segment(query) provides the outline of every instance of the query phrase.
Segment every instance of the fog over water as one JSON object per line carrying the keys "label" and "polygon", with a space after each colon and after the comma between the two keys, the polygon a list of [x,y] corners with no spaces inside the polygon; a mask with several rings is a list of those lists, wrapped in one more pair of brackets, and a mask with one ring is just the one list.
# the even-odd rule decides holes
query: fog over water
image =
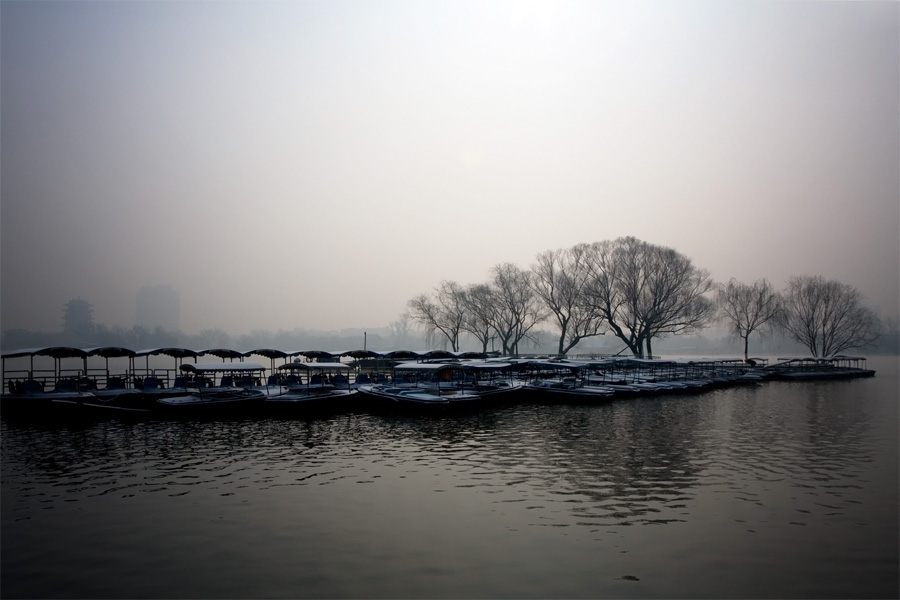
{"label": "fog over water", "polygon": [[380,327],[398,318],[409,299],[449,279],[465,284],[486,281],[490,267],[508,261],[527,268],[542,251],[630,235],[683,252],[718,280],[767,278],[781,289],[790,275],[821,275],[857,286],[882,316],[897,316],[900,291],[900,4],[893,2],[488,2],[0,2],[2,212],[0,216],[2,329],[60,330],[63,303],[78,296],[92,303],[96,323],[133,326],[136,292],[145,285],[169,284],[180,293],[182,331],[218,328],[237,333],[258,329]]}

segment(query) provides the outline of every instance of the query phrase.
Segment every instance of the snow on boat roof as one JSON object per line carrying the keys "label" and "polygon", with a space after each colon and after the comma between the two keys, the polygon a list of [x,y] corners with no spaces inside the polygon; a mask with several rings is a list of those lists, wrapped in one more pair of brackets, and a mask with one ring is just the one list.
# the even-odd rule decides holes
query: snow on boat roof
{"label": "snow on boat roof", "polygon": [[253,362],[226,362],[224,363],[191,363],[185,364],[180,367],[182,371],[198,373],[223,372],[235,372],[262,371],[266,370],[261,364]]}
{"label": "snow on boat roof", "polygon": [[304,356],[308,358],[314,358],[327,357],[329,358],[335,356],[334,352],[319,350],[302,350],[289,353],[288,352],[288,356]]}
{"label": "snow on boat roof", "polygon": [[382,353],[371,350],[363,349],[357,349],[355,350],[343,351],[335,354],[335,356],[349,356],[352,358],[372,358],[381,357]]}
{"label": "snow on boat roof", "polygon": [[197,351],[197,356],[210,355],[216,356],[223,359],[230,358],[243,358],[245,354],[236,350],[224,348],[215,348],[211,349],[206,349]]}
{"label": "snow on boat roof", "polygon": [[272,359],[277,358],[286,358],[290,355],[288,353],[280,350],[268,348],[260,348],[252,350],[243,353],[244,357],[245,356],[257,355]]}
{"label": "snow on boat roof", "polygon": [[136,351],[135,356],[144,356],[164,354],[171,357],[178,358],[192,357],[196,358],[198,356],[197,352],[187,348],[173,347],[166,347],[162,348],[155,348]]}
{"label": "snow on boat roof", "polygon": [[349,370],[352,368],[349,364],[337,362],[291,362],[278,367],[279,370],[333,370],[337,369],[342,370]]}
{"label": "snow on boat roof", "polygon": [[396,370],[410,370],[431,371],[435,371],[443,369],[455,368],[459,368],[461,367],[460,363],[454,362],[434,362],[432,363],[400,363],[392,367]]}
{"label": "snow on boat roof", "polygon": [[395,350],[393,351],[386,352],[381,355],[387,358],[399,359],[410,358],[416,358],[420,357],[424,353],[410,350]]}
{"label": "snow on boat roof", "polygon": [[562,369],[579,369],[587,367],[589,363],[580,361],[558,360],[553,360],[548,359],[544,360],[532,360],[527,362],[527,365],[541,368]]}
{"label": "snow on boat roof", "polygon": [[[745,362],[743,358],[709,358],[702,357],[698,358],[681,358],[670,361],[677,364],[713,364],[736,363],[743,363]],[[758,358],[754,360],[763,360],[765,359]]]}
{"label": "snow on boat roof", "polygon": [[463,370],[501,370],[511,368],[514,364],[507,362],[492,362],[481,360],[474,360],[458,364]]}

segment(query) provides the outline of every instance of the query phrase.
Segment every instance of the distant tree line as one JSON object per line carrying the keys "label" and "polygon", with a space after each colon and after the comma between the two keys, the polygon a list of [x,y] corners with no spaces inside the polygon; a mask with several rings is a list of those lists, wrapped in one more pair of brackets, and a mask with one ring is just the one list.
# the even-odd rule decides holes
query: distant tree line
{"label": "distant tree line", "polygon": [[383,348],[412,345],[422,347],[425,342],[410,331],[407,323],[401,319],[388,326],[369,330],[355,329],[336,331],[322,331],[299,328],[278,331],[256,330],[247,334],[235,335],[218,328],[207,329],[191,334],[179,331],[171,331],[158,327],[149,328],[141,326],[125,327],[91,323],[82,323],[76,328],[66,328],[62,331],[44,332],[16,329],[3,330],[0,346],[5,350],[13,350],[32,347],[59,346],[93,347],[98,346],[120,346],[136,350],[165,347],[183,347],[195,350],[218,348],[229,348],[244,351],[262,348],[272,348],[288,351],[313,349],[331,351],[342,351],[362,348],[365,343],[371,348]]}
{"label": "distant tree line", "polygon": [[564,355],[586,338],[609,334],[619,339],[634,357],[653,356],[653,342],[666,336],[696,333],[716,322],[725,323],[731,332],[742,340],[745,360],[749,357],[749,338],[753,332],[760,334],[777,332],[802,345],[815,356],[824,356],[872,346],[887,329],[853,286],[815,276],[792,276],[785,290],[778,292],[768,281],[715,283],[706,270],[696,267],[689,258],[670,248],[651,244],[630,236],[542,253],[527,270],[507,262],[491,268],[489,281],[465,286],[453,281],[444,281],[431,293],[420,294],[408,302],[408,317],[429,332],[443,336],[453,350],[459,350],[461,335],[467,333],[477,339],[485,352],[489,343],[498,342],[504,354],[518,354],[520,342],[531,339],[538,325],[550,321],[558,333],[557,355]]}
{"label": "distant tree line", "polygon": [[[793,276],[781,292],[765,279],[748,284],[732,279],[726,283],[715,283],[706,270],[695,267],[690,259],[674,250],[628,237],[540,253],[527,270],[507,262],[492,267],[487,281],[468,285],[443,280],[431,293],[420,294],[408,301],[405,313],[387,327],[329,332],[300,329],[272,331],[260,330],[236,336],[215,327],[193,334],[139,326],[128,328],[93,323],[93,307],[80,297],[64,304],[63,331],[47,333],[16,329],[3,331],[0,344],[4,350],[55,345],[95,346],[116,345],[137,349],[177,346],[198,350],[223,347],[244,350],[271,347],[287,351],[310,349],[342,351],[368,347],[372,349],[426,349],[438,347],[459,351],[464,343],[477,343],[483,352],[498,350],[504,354],[547,353],[565,355],[595,336],[608,335],[635,357],[653,356],[654,344],[669,336],[681,336],[721,352],[722,348],[700,337],[705,329],[719,323],[741,341],[744,358],[748,359],[751,334],[780,336],[820,357],[856,349],[873,348],[896,354],[900,345],[897,320],[881,321],[854,287],[818,276]],[[423,336],[417,335],[410,324],[422,325]]]}

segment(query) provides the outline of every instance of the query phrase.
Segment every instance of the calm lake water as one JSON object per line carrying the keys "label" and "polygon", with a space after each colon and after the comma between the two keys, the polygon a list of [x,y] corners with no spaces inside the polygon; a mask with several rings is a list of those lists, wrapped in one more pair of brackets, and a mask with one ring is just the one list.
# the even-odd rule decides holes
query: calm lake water
{"label": "calm lake water", "polygon": [[321,418],[188,422],[106,420],[78,425],[41,425],[2,418],[2,597],[7,598],[334,598],[614,597],[897,598],[900,593],[898,358],[870,358],[875,378],[828,382],[774,382],[692,395],[617,401],[597,406],[516,406],[442,418],[344,414]]}

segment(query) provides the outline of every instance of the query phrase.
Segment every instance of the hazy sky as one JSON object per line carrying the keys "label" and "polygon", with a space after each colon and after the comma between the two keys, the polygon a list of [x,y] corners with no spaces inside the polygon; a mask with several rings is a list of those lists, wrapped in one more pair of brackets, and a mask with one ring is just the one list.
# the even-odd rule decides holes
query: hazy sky
{"label": "hazy sky", "polygon": [[143,285],[170,284],[181,294],[181,330],[191,333],[215,326],[235,334],[257,329],[378,327],[398,318],[410,298],[448,279],[465,284],[486,281],[491,266],[509,261],[527,268],[539,252],[628,235],[677,249],[719,280],[767,278],[781,289],[790,275],[821,275],[857,286],[886,316],[898,314],[900,256],[900,2],[509,1],[24,2],[0,1],[2,168],[2,328],[61,329],[62,303],[79,296],[93,303],[97,323],[132,326],[136,292]]}

